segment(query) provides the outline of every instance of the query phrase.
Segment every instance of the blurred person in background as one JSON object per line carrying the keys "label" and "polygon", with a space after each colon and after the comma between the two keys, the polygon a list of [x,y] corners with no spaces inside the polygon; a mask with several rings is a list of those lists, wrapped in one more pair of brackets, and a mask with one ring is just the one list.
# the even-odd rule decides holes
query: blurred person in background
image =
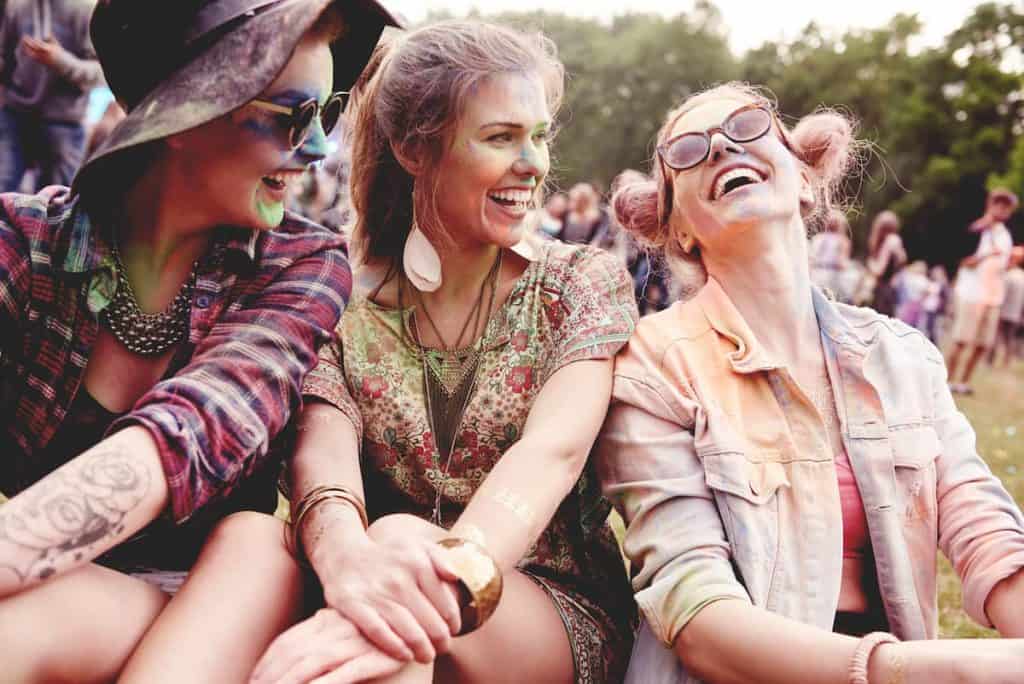
{"label": "blurred person in background", "polygon": [[746,84],[732,83],[694,95],[669,114],[658,135],[652,180],[618,189],[612,202],[621,224],[676,260],[690,261],[706,275],[695,297],[644,319],[616,361],[613,400],[595,452],[597,471],[627,526],[622,546],[631,563],[636,600],[646,620],[637,637],[626,682],[641,684],[697,683],[828,684],[904,682],[908,684],[1019,683],[1024,667],[1024,640],[938,640],[937,553],[941,547],[962,581],[965,610],[982,626],[995,626],[1005,637],[1024,637],[1024,514],[976,451],[974,432],[948,392],[942,355],[918,331],[869,309],[834,303],[810,280],[807,237],[841,184],[856,144],[850,122],[837,111],[815,112],[788,129],[770,100]]}
{"label": "blurred person in background", "polygon": [[917,329],[922,330],[933,344],[939,345],[939,322],[947,313],[950,289],[946,272],[944,266],[938,264],[931,267],[929,274],[929,282],[926,296],[922,304],[921,322]]}
{"label": "blurred person in background", "polygon": [[103,84],[103,73],[89,38],[89,19],[96,0],[7,0],[0,29],[0,83],[3,105],[0,109],[0,193],[19,190],[26,169],[36,169],[35,186],[69,185],[83,159],[86,148],[86,132],[83,124],[91,88]]}
{"label": "blurred person in background", "polygon": [[604,236],[610,222],[610,218],[606,210],[601,206],[600,197],[594,186],[586,182],[580,182],[573,186],[568,193],[568,210],[564,216],[563,227],[558,237],[564,242],[572,244],[592,244],[596,239]]}
{"label": "blurred person in background", "polygon": [[907,256],[899,232],[901,225],[898,216],[892,211],[886,210],[879,213],[872,222],[868,242],[868,255],[866,261],[867,270],[873,282],[871,305],[877,312],[887,316],[895,315],[896,295],[892,281],[893,277],[907,263]]}
{"label": "blurred person in background", "polygon": [[812,281],[820,287],[830,292],[840,300],[845,301],[839,294],[843,290],[842,275],[847,267],[850,258],[851,242],[849,237],[850,227],[845,214],[840,209],[833,209],[825,219],[823,228],[810,238],[809,251]]}
{"label": "blurred person in background", "polygon": [[1005,275],[1005,295],[1000,310],[999,332],[990,357],[990,363],[995,364],[997,353],[1002,350],[1002,364],[1004,368],[1017,358],[1018,338],[1024,313],[1024,269],[1021,264],[1024,260],[1024,244],[1012,247],[1010,266]]}
{"label": "blurred person in background", "polygon": [[906,265],[894,278],[893,283],[897,297],[896,317],[911,327],[920,329],[924,302],[931,284],[928,274],[928,268],[926,262],[919,260]]}
{"label": "blurred person in background", "polygon": [[[1004,275],[1009,266],[1013,247],[1011,235],[1005,224],[1018,206],[1017,195],[1003,188],[996,188],[988,193],[985,213],[969,227],[969,235],[976,236],[977,246],[973,253],[961,260],[954,285],[955,307],[952,335],[953,344],[949,351],[948,362],[950,386],[954,393],[972,394],[973,390],[970,383],[977,362],[994,347],[998,334],[1000,311],[1006,291]],[[960,365],[966,352],[966,361]]]}
{"label": "blurred person in background", "polygon": [[549,237],[558,237],[562,232],[566,215],[568,211],[569,203],[568,197],[565,192],[558,191],[550,194],[538,214],[538,228],[540,232]]}

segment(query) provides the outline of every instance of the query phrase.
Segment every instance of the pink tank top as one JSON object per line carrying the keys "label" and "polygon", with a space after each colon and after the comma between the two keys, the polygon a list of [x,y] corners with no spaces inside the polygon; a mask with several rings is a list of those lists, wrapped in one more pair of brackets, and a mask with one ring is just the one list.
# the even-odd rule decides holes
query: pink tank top
{"label": "pink tank top", "polygon": [[850,462],[845,449],[839,449],[835,456],[835,462],[839,488],[843,527],[843,558],[863,559],[870,543],[864,507]]}

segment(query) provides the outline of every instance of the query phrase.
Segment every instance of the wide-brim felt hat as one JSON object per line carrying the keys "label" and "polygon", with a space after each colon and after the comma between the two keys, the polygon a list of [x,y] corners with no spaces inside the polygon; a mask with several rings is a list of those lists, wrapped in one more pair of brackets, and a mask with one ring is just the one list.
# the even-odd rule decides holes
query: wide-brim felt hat
{"label": "wide-brim felt hat", "polygon": [[364,68],[385,26],[402,26],[398,18],[377,0],[99,0],[92,16],[89,31],[109,88],[128,114],[82,165],[74,184],[124,150],[180,133],[213,120],[244,105],[265,90],[284,69],[301,39],[330,5],[336,5],[344,18],[345,31],[331,46],[334,63],[334,91],[350,89]]}

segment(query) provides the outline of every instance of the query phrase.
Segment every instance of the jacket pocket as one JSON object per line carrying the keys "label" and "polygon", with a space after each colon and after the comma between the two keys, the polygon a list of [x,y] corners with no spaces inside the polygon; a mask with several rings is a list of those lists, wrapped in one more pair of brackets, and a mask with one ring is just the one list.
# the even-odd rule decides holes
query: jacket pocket
{"label": "jacket pocket", "polygon": [[923,425],[889,431],[889,440],[892,452],[898,500],[904,515],[905,522],[925,521],[929,523],[928,528],[934,527],[936,521],[937,489],[935,461],[941,451],[941,443],[936,432],[931,426]]}
{"label": "jacket pocket", "polygon": [[783,463],[771,456],[777,456],[777,452],[770,452],[749,458],[741,453],[719,453],[704,455],[703,461],[706,482],[709,488],[738,497],[754,505],[766,504],[781,486],[789,486],[789,481]]}
{"label": "jacket pocket", "polygon": [[730,551],[740,578],[755,605],[766,606],[777,559],[780,535],[779,522],[780,490],[790,485],[785,464],[779,460],[777,452],[746,455],[738,452],[704,454],[702,459],[706,483],[711,491],[725,531]]}

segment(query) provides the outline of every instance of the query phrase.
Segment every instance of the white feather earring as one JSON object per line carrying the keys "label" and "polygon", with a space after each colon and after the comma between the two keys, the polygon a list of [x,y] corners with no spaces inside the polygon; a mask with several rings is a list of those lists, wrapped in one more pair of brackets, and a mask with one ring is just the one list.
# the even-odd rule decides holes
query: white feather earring
{"label": "white feather earring", "polygon": [[404,246],[403,257],[403,264],[405,273],[410,282],[419,290],[425,292],[433,292],[441,286],[442,276],[440,257],[436,249],[419,227],[416,218],[414,209],[412,224]]}

